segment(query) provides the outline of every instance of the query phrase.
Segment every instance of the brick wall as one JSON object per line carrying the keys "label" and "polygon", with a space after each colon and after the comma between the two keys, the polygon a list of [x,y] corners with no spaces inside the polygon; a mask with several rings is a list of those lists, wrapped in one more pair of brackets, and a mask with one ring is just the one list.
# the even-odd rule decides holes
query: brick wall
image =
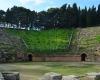
{"label": "brick wall", "polygon": [[23,54],[17,54],[17,58],[24,58],[26,56]]}
{"label": "brick wall", "polygon": [[48,61],[46,62],[51,61],[81,61],[81,56],[47,56],[43,57],[32,57],[32,61]]}
{"label": "brick wall", "polygon": [[32,61],[43,61],[41,57],[32,57]]}

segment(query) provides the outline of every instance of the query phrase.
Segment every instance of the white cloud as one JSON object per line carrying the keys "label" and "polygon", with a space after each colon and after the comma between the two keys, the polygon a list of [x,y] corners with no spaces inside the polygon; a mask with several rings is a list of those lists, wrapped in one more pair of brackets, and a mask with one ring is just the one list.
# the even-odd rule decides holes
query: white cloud
{"label": "white cloud", "polygon": [[47,2],[46,0],[33,0],[35,3],[35,5],[39,5]]}
{"label": "white cloud", "polygon": [[24,4],[25,3],[33,1],[34,0],[19,0],[20,2]]}
{"label": "white cloud", "polygon": [[48,2],[48,0],[19,0],[20,2],[24,4],[30,2],[32,2],[36,5],[38,5]]}
{"label": "white cloud", "polygon": [[54,4],[55,3],[51,0],[19,0],[20,2],[24,4],[30,2],[34,2],[32,3],[36,6],[40,5],[44,3]]}

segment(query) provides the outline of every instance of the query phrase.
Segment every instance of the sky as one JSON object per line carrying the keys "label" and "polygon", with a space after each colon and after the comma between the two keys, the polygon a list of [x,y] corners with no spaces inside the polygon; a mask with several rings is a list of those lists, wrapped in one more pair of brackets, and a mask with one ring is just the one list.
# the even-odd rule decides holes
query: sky
{"label": "sky", "polygon": [[32,12],[34,10],[38,12],[45,10],[43,11],[47,11],[47,9],[52,8],[56,8],[56,7],[60,8],[63,4],[67,4],[66,3],[71,5],[71,7],[73,3],[76,3],[78,7],[79,5],[82,10],[85,6],[88,8],[93,6],[94,5],[97,9],[99,4],[100,4],[100,0],[0,0],[0,10],[4,10],[5,12],[8,8],[12,8],[15,4],[15,6],[22,6],[26,8],[31,10]]}

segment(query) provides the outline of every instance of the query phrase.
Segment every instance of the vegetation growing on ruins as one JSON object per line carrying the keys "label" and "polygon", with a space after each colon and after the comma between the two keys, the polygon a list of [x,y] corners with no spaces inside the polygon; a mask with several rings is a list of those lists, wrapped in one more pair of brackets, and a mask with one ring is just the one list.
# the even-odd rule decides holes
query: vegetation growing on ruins
{"label": "vegetation growing on ruins", "polygon": [[[71,29],[67,29],[53,30],[44,30],[40,31],[30,30],[32,31],[24,30],[18,30],[10,29],[6,29],[6,31],[10,33],[15,35],[19,35],[20,37],[24,39],[27,45],[29,50],[33,52],[53,52],[57,51],[55,52],[63,51],[68,49],[68,47],[70,40],[71,35],[73,30]],[[76,31],[77,30],[74,30],[74,34]]]}
{"label": "vegetation growing on ruins", "polygon": [[66,29],[50,30],[44,30],[38,31],[34,30],[28,31],[30,30],[24,30],[10,29],[6,29],[6,31],[12,34],[14,34],[18,35],[23,38],[28,46],[28,50],[31,52],[57,52],[57,54],[59,54],[58,52],[69,52],[71,54],[75,53],[74,54],[76,53],[74,52],[83,52],[93,49],[91,50],[95,50],[100,44],[100,27],[90,27],[86,28],[81,28],[80,30],[76,29],[74,29],[74,33],[70,44],[70,40],[72,33],[73,29]]}

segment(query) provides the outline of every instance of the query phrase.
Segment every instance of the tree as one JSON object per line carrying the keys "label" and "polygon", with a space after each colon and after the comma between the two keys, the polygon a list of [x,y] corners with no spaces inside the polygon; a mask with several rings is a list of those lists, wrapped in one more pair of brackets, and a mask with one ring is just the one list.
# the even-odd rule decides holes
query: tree
{"label": "tree", "polygon": [[5,14],[5,21],[8,25],[9,22],[12,26],[12,17],[13,19],[12,15],[11,10],[8,8]]}
{"label": "tree", "polygon": [[32,30],[34,26],[34,24],[36,20],[36,12],[35,11],[31,11],[29,17],[30,26],[30,30]]}
{"label": "tree", "polygon": [[46,17],[47,22],[45,23],[47,23],[46,26],[47,29],[53,29],[59,27],[57,25],[59,24],[58,21],[59,23],[58,18],[59,8],[51,8],[47,10],[47,17],[46,15],[47,19]]}
{"label": "tree", "polygon": [[89,8],[87,14],[87,26],[91,26],[92,25],[91,16],[91,8]]}
{"label": "tree", "polygon": [[77,5],[78,4],[74,3],[72,8],[73,10],[73,19],[72,17],[73,21],[73,25],[74,27],[78,27],[78,10]]}
{"label": "tree", "polygon": [[[32,11],[23,7],[19,7],[15,6],[10,9],[8,8],[5,14],[4,11],[1,10],[0,13],[0,22],[2,21],[4,22],[5,20],[5,22],[17,25],[17,27],[19,26],[19,22],[21,23],[20,27],[30,28],[31,31],[33,28],[34,27],[42,28],[47,29],[56,29],[61,28],[59,29],[64,28],[70,28],[75,27],[73,28],[82,27],[91,26],[100,25],[100,5],[98,5],[98,9],[96,12],[96,7],[92,6],[93,7],[88,9],[88,11],[86,5],[84,9],[81,9],[79,6],[78,8],[76,3],[75,2],[72,6],[72,7],[69,5],[65,4],[63,5],[59,8],[50,8],[46,11],[35,12],[34,10]],[[5,16],[3,15],[4,13],[5,15]]]}
{"label": "tree", "polygon": [[38,13],[39,17],[39,23],[41,30],[44,26],[45,28],[45,25],[48,21],[47,12],[46,11],[42,11]]}
{"label": "tree", "polygon": [[100,4],[98,5],[97,16],[97,25],[100,25]]}
{"label": "tree", "polygon": [[60,24],[60,28],[68,28],[66,27],[67,25],[67,4],[65,4],[62,6],[61,7],[59,11],[59,18]]}
{"label": "tree", "polygon": [[91,20],[92,26],[95,26],[97,22],[96,11],[96,9],[93,4],[91,11]]}
{"label": "tree", "polygon": [[80,8],[79,6],[78,15],[79,20],[78,23],[78,27],[82,27],[82,10],[81,12]]}
{"label": "tree", "polygon": [[69,28],[73,27],[74,23],[73,25],[73,9],[69,6],[71,5],[68,5],[67,12],[67,28]]}
{"label": "tree", "polygon": [[82,9],[82,14],[81,12],[82,16],[82,18],[81,16],[82,20],[82,27],[86,27],[87,25],[87,7],[85,5],[85,9]]}
{"label": "tree", "polygon": [[0,11],[0,22],[4,22],[5,20],[5,11],[1,10]]}
{"label": "tree", "polygon": [[25,27],[27,29],[29,26],[29,15],[31,11],[30,10],[23,7],[18,7],[18,13],[19,11],[18,18],[21,24],[21,27]]}
{"label": "tree", "polygon": [[18,28],[19,22],[19,11],[17,6],[15,6],[11,8],[11,12],[12,16],[11,14],[12,18],[12,23],[17,25]]}

